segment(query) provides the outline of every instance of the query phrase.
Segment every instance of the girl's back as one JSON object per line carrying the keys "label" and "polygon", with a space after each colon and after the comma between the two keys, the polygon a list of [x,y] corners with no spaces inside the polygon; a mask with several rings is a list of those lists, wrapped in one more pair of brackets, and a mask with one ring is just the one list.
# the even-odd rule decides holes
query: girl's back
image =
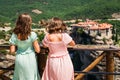
{"label": "girl's back", "polygon": [[62,34],[50,34],[46,35],[46,39],[45,39],[47,43],[49,50],[49,56],[51,57],[53,57],[58,56],[56,57],[66,55],[68,53],[67,49],[67,45],[66,45],[64,40],[65,34],[64,33]]}
{"label": "girl's back", "polygon": [[58,42],[62,41],[62,34],[60,33],[56,33],[54,34],[49,34],[48,37],[49,41],[52,42]]}

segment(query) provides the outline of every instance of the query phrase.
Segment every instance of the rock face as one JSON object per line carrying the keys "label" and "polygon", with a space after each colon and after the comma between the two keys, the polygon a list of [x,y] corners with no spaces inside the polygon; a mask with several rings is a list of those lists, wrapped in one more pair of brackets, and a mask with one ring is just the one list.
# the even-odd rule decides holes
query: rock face
{"label": "rock face", "polygon": [[[82,27],[79,27],[78,25],[76,26],[72,26],[71,34],[70,34],[77,44],[91,45],[95,44],[96,46],[99,45],[112,45],[114,44],[112,38],[112,28],[103,29],[99,30],[92,30],[86,29]],[[75,70],[76,71],[80,71],[84,69],[95,59],[103,52],[101,51],[84,51],[76,50],[78,51],[70,52],[72,54],[73,52],[73,54],[72,58]],[[105,70],[105,65],[106,67],[105,61],[106,63],[105,59],[105,58],[92,70],[90,71],[97,72],[95,71],[100,72],[104,72]],[[90,74],[89,76],[89,74],[85,76],[84,79],[85,80],[89,80],[91,77],[91,80],[105,80],[105,76],[101,75],[97,75],[97,76],[94,74]],[[115,59],[115,65],[116,65],[115,67],[115,71],[118,72],[120,71],[120,67],[118,64],[117,66],[116,63],[119,63],[120,65],[120,61],[117,57],[113,58]],[[115,80],[119,80],[120,78],[117,74],[115,77]]]}
{"label": "rock face", "polygon": [[93,40],[96,44],[100,44],[105,45],[103,44],[112,45],[114,44],[112,38],[112,32],[111,31],[113,30],[110,29],[106,29],[108,30],[99,30],[99,34],[97,34],[97,33],[93,35],[94,34],[89,34],[94,37],[94,40]]}
{"label": "rock face", "polygon": [[112,17],[116,19],[120,19],[120,12],[116,13],[114,13],[113,12]]}
{"label": "rock face", "polygon": [[39,9],[35,9],[31,11],[37,14],[42,14],[42,11],[38,10]]}
{"label": "rock face", "polygon": [[7,54],[0,53],[0,80],[8,80],[12,79],[13,74],[13,70],[14,66],[15,56],[14,56]]}

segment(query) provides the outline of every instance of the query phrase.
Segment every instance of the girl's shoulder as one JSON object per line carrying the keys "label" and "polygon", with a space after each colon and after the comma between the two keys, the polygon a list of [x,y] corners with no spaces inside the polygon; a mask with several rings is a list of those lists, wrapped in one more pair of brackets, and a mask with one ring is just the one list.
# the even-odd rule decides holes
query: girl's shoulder
{"label": "girl's shoulder", "polygon": [[69,36],[69,34],[67,33],[62,33],[63,37]]}
{"label": "girl's shoulder", "polygon": [[38,39],[37,34],[38,33],[32,32],[31,33],[30,37],[33,41],[37,39]]}
{"label": "girl's shoulder", "polygon": [[12,38],[17,38],[17,35],[14,33],[12,33]]}
{"label": "girl's shoulder", "polygon": [[36,34],[36,33],[32,31],[31,34],[32,35]]}
{"label": "girl's shoulder", "polygon": [[31,32],[31,35],[29,36],[33,37],[38,35],[34,32]]}

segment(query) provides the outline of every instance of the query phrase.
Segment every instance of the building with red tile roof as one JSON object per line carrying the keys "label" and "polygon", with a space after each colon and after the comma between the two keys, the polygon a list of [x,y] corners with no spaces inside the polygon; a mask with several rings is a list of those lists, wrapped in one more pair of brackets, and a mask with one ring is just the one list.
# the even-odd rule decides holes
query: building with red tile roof
{"label": "building with red tile roof", "polygon": [[[71,26],[72,28],[77,27],[81,28],[88,34],[93,37],[96,37],[94,38],[98,41],[95,42],[102,42],[101,44],[105,43],[102,41],[104,40],[102,39],[109,40],[105,42],[107,42],[111,41],[112,42],[106,44],[113,44],[113,41],[111,40],[112,38],[112,27],[113,25],[106,23],[98,23],[98,22],[87,19],[85,22],[79,22],[76,24],[71,24]],[[99,41],[98,39],[99,37]],[[99,34],[101,35],[98,35]]]}

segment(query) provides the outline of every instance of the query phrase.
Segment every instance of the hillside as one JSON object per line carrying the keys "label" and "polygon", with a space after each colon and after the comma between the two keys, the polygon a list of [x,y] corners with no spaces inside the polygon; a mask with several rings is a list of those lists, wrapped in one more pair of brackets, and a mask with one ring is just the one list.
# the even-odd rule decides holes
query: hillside
{"label": "hillside", "polygon": [[[38,21],[42,19],[46,19],[55,16],[57,16],[65,20],[66,19],[75,19],[80,18],[84,19],[88,18],[93,19],[99,18],[104,19],[111,18],[111,15],[114,13],[120,12],[120,0],[63,0],[65,1],[57,0],[0,0],[0,22],[7,22],[11,21],[13,22],[15,21],[17,16],[21,13],[26,12],[31,14],[33,18],[33,21],[37,22]],[[31,11],[34,10],[40,11],[38,13],[34,12]]]}

